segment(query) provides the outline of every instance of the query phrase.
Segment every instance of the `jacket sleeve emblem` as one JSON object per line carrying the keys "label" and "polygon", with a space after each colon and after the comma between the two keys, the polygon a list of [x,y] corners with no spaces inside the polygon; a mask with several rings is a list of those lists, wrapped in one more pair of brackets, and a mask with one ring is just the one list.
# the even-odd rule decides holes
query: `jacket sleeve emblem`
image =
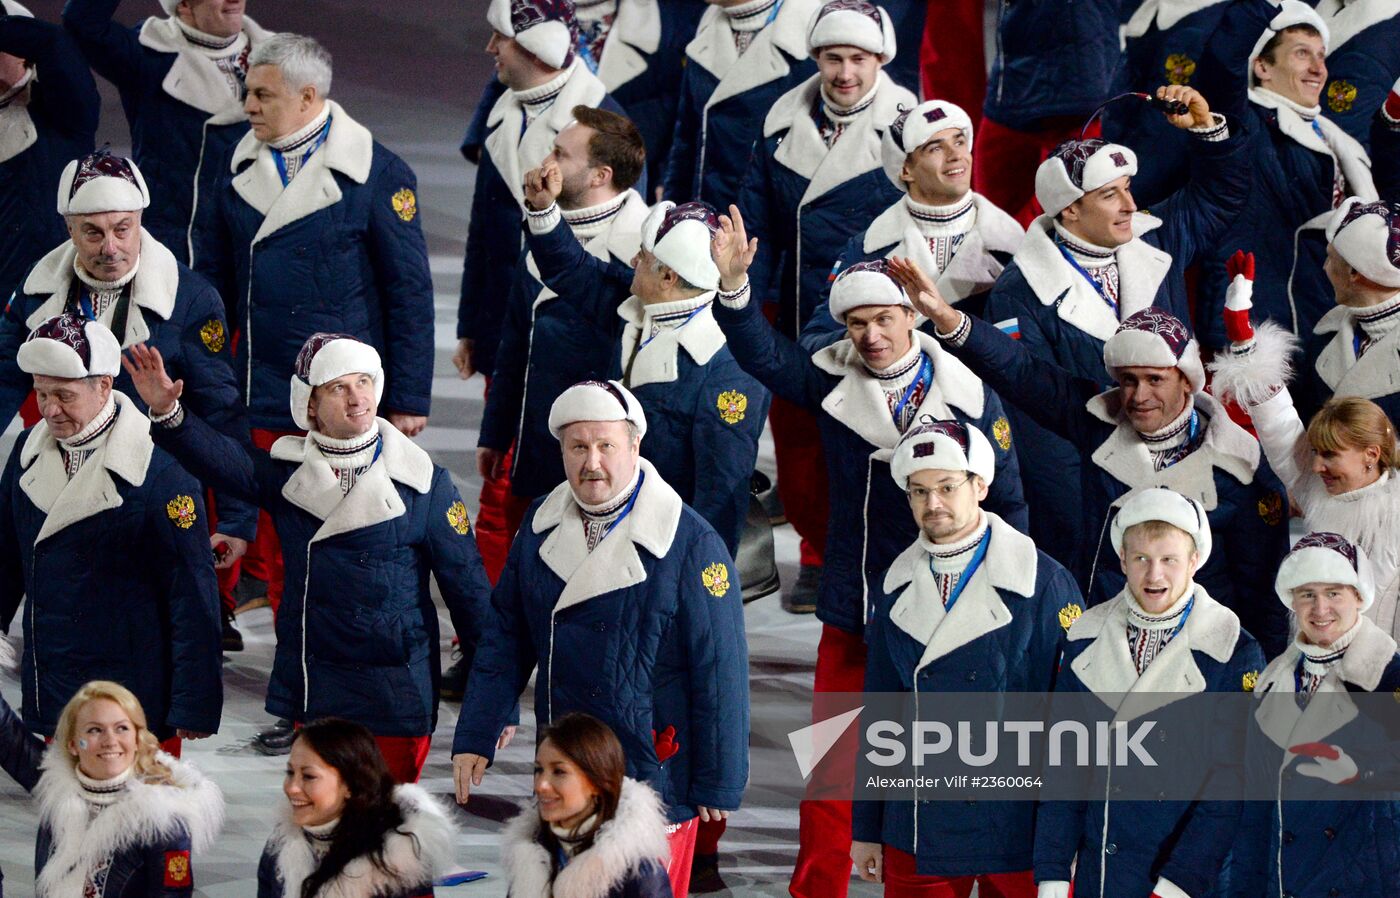
{"label": "jacket sleeve emblem", "polygon": [[413,221],[417,214],[416,197],[412,189],[405,187],[396,192],[391,199],[392,207],[399,218],[405,223]]}
{"label": "jacket sleeve emblem", "polygon": [[729,589],[730,585],[727,567],[722,563],[712,563],[701,572],[702,583],[708,592],[716,598],[723,597]]}
{"label": "jacket sleeve emblem", "polygon": [[192,880],[190,862],[190,853],[187,849],[177,851],[169,851],[165,852],[164,888],[183,888],[192,886]]}
{"label": "jacket sleeve emblem", "polygon": [[1254,692],[1256,686],[1261,672],[1257,670],[1252,670],[1244,673],[1242,677],[1242,689],[1246,692]]}
{"label": "jacket sleeve emblem", "polygon": [[226,343],[226,331],[223,323],[217,319],[211,319],[201,327],[199,333],[202,342],[209,351],[216,354],[222,351]]}
{"label": "jacket sleeve emblem", "polygon": [[992,424],[992,433],[997,443],[1003,451],[1008,451],[1011,446],[1011,430],[1008,419],[1004,416],[1001,416]]}
{"label": "jacket sleeve emblem", "polygon": [[1065,605],[1058,613],[1058,619],[1062,628],[1067,632],[1075,622],[1082,616],[1083,610],[1079,604],[1071,602]]}
{"label": "jacket sleeve emblem", "polygon": [[741,392],[730,390],[721,393],[717,399],[717,405],[721,419],[727,424],[733,425],[745,419],[747,405],[747,397]]}
{"label": "jacket sleeve emblem", "polygon": [[1337,80],[1328,85],[1327,92],[1328,106],[1331,111],[1338,113],[1344,113],[1351,109],[1355,101],[1358,91],[1354,84],[1345,80]]}
{"label": "jacket sleeve emblem", "polygon": [[453,530],[460,535],[468,535],[471,526],[468,513],[463,503],[459,500],[453,502],[446,511],[446,518]]}
{"label": "jacket sleeve emblem", "polygon": [[1175,53],[1169,55],[1165,61],[1165,72],[1168,83],[1176,85],[1188,85],[1197,67],[1196,61],[1186,54]]}
{"label": "jacket sleeve emblem", "polygon": [[1257,503],[1257,509],[1260,516],[1267,525],[1275,526],[1281,523],[1283,519],[1283,502],[1281,497],[1277,492],[1269,491]]}
{"label": "jacket sleeve emblem", "polygon": [[190,529],[197,520],[197,515],[193,498],[187,495],[178,495],[166,504],[167,515],[177,528],[184,530]]}

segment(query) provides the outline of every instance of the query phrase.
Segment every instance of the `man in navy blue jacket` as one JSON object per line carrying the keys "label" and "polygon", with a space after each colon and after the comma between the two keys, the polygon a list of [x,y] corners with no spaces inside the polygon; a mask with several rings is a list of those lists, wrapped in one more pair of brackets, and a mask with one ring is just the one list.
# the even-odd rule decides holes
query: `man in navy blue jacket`
{"label": "man in navy blue jacket", "polygon": [[227,154],[249,129],[243,104],[249,53],[272,35],[243,14],[244,4],[204,0],[160,0],[167,17],[146,18],[136,29],[113,21],[121,0],[68,0],[62,20],[94,70],[118,89],[132,138],[133,156],[152,176],[152,190],[162,201],[147,223],[150,231],[184,263],[194,268],[197,233],[211,212],[224,174],[222,166]]}
{"label": "man in navy blue jacket", "polygon": [[[1165,488],[1147,488],[1126,500],[1112,525],[1112,547],[1126,579],[1124,587],[1109,601],[1092,607],[1071,622],[1055,688],[1057,692],[1094,693],[1124,722],[1203,692],[1250,692],[1266,662],[1259,645],[1232,611],[1193,579],[1212,554],[1212,528],[1200,503]],[[1068,898],[1071,888],[1080,895],[1185,898],[1214,894],[1241,819],[1242,803],[1236,800],[1184,800],[1207,782],[1204,777],[1197,783],[1172,782],[1169,800],[1137,801],[1114,799],[1106,780],[1094,782],[1103,789],[1102,799],[1043,802],[1035,818],[1034,863],[1040,898]],[[1228,794],[1227,780],[1241,772],[1211,767],[1211,785]],[[1165,751],[1199,750],[1199,746],[1159,745]],[[1204,721],[1203,732],[1211,733],[1211,721]]]}
{"label": "man in navy blue jacket", "polygon": [[5,0],[0,18],[0,136],[0,219],[9,223],[11,231],[0,248],[0,296],[9,297],[31,265],[65,236],[61,217],[43,214],[62,169],[69,161],[92,151],[101,102],[90,70],[71,38],[57,25],[35,19],[17,1]]}
{"label": "man in navy blue jacket", "polygon": [[740,587],[732,559],[712,527],[682,500],[640,451],[649,424],[638,399],[617,381],[586,381],[562,393],[550,410],[550,430],[558,436],[568,479],[531,509],[492,597],[493,613],[478,646],[452,748],[457,801],[464,803],[481,780],[522,691],[535,672],[535,715],[541,726],[569,712],[582,711],[607,722],[622,743],[628,775],[655,785],[673,823],[669,871],[674,895],[686,896],[698,820],[720,820],[739,807],[748,776],[749,705],[747,652]]}
{"label": "man in navy blue jacket", "polygon": [[[1030,223],[1025,240],[987,300],[986,317],[1037,356],[1080,377],[1108,382],[1102,361],[1103,345],[1125,318],[1150,305],[1167,310],[1181,321],[1190,321],[1185,273],[1223,233],[1246,197],[1249,179],[1249,141],[1215,113],[1200,92],[1178,84],[1158,88],[1157,95],[1187,105],[1187,114],[1169,117],[1171,128],[1191,134],[1193,179],[1149,214],[1138,211],[1133,188],[1139,158],[1130,148],[1096,139],[1066,142],[1041,164],[1036,175],[1036,195],[1045,213]],[[1079,529],[1078,452],[1019,408],[1010,409],[1013,425],[1023,436],[1019,443],[1032,519],[1032,535],[1039,547],[1074,571],[1087,539]]]}
{"label": "man in navy blue jacket", "polygon": [[119,681],[139,697],[156,738],[201,738],[218,731],[222,705],[219,606],[200,485],[170,456],[153,445],[149,422],[136,404],[111,387],[121,362],[121,347],[107,327],[71,312],[42,321],[18,351],[19,366],[32,376],[43,420],[16,442],[0,482],[0,620],[7,631],[22,598],[28,601],[24,618],[23,717],[31,730],[51,737],[63,707],[81,685],[96,678]]}
{"label": "man in navy blue jacket", "polygon": [[[223,303],[216,290],[202,277],[189,269],[141,226],[150,198],[142,173],[134,163],[101,150],[69,163],[58,183],[58,206],[71,231],[69,239],[48,253],[25,275],[0,318],[0,416],[8,421],[28,395],[33,382],[18,366],[17,354],[28,333],[46,319],[67,311],[117,330],[123,349],[143,342],[160,347],[176,375],[187,383],[191,405],[222,431],[239,440],[247,437],[247,423],[233,370]],[[241,638],[233,624],[233,585],[237,578],[223,579],[245,552],[256,531],[256,509],[229,496],[218,497],[217,527],[210,544],[224,547],[219,563],[227,649],[241,648]],[[145,411],[127,377],[118,371],[115,387]]]}
{"label": "man in navy blue jacket", "polygon": [[[929,335],[915,329],[915,313],[882,259],[843,270],[831,289],[831,315],[846,326],[848,337],[812,354],[773,329],[751,298],[746,272],[758,245],[747,237],[738,207],[731,206],[712,247],[722,277],[716,316],[739,363],[771,391],[816,416],[826,463],[830,513],[824,570],[815,613],[823,623],[814,682],[815,693],[860,692],[866,661],[866,647],[862,637],[883,573],[916,535],[916,526],[906,513],[907,500],[887,472],[899,438],[918,422],[953,419],[982,431],[994,447],[996,476],[988,506],[1018,530],[1026,527],[1026,512],[1010,429],[999,398]],[[841,895],[850,874],[850,802],[811,800],[801,803],[800,850],[790,889],[794,896]]]}
{"label": "man in navy blue jacket", "polygon": [[[980,430],[952,421],[937,421],[910,429],[896,447],[891,469],[896,485],[904,488],[920,535],[888,568],[868,631],[865,693],[917,693],[936,703],[939,692],[1049,692],[1053,687],[1069,620],[1082,612],[1083,596],[1069,573],[998,516],[979,508],[995,475],[993,449]],[[926,791],[922,800],[857,800],[853,806],[853,859],[863,880],[883,882],[896,894],[947,888],[952,895],[970,892],[975,883],[1004,898],[1032,898],[1033,801],[930,802]]]}
{"label": "man in navy blue jacket", "polygon": [[485,120],[484,148],[477,168],[468,230],[457,324],[458,346],[453,359],[460,376],[466,379],[478,370],[489,377],[495,368],[501,326],[514,273],[522,254],[523,174],[539,165],[553,149],[555,136],[572,120],[573,107],[582,105],[624,112],[608,94],[603,84],[577,55],[578,29],[571,0],[491,0],[486,17],[494,32],[485,50],[496,59],[496,76],[504,87]]}
{"label": "man in navy blue jacket", "polygon": [[277,642],[266,702],[268,712],[299,724],[323,717],[342,717],[365,725],[374,735],[397,781],[414,783],[421,772],[436,722],[440,675],[438,612],[428,587],[431,572],[467,654],[475,648],[490,593],[465,509],[450,474],[376,412],[385,388],[385,372],[375,348],[346,334],[313,334],[298,354],[290,381],[289,413],[306,435],[282,437],[266,453],[218,432],[179,402],[183,384],[169,378],[158,350],[138,345],[123,363],[152,413],[155,438],[197,476],[260,505],[271,514],[286,551],[290,587],[276,617]]}
{"label": "man in navy blue jacket", "polygon": [[1199,579],[1275,654],[1288,640],[1288,618],[1270,597],[1268,577],[1288,550],[1287,505],[1282,486],[1263,458],[1257,440],[1232,421],[1222,405],[1204,390],[1205,373],[1197,344],[1180,320],[1152,306],[1129,317],[1105,345],[1102,363],[1119,385],[1105,392],[1101,380],[1082,378],[1037,357],[993,326],[965,315],[941,300],[931,279],[902,259],[894,265],[907,293],[934,324],[939,341],[981,377],[1048,430],[1070,442],[1080,455],[1083,531],[1090,541],[1075,572],[1091,606],[1110,600],[1124,583],[1107,538],[1109,525],[1125,494],[1151,486],[1168,486],[1200,502],[1225,544],[1215,558],[1202,558]]}

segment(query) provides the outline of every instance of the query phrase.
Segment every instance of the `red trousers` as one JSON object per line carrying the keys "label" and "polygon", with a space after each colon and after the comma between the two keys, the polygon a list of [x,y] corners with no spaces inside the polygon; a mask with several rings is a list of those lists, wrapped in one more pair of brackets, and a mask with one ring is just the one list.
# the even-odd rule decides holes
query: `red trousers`
{"label": "red trousers", "polygon": [[503,459],[501,477],[483,479],[475,528],[476,540],[489,581],[494,587],[503,571],[511,545],[532,500],[517,496],[512,492],[509,474],[515,449],[513,445]]}
{"label": "red trousers", "polygon": [[986,88],[986,68],[983,45],[983,14],[984,0],[929,0],[920,56],[923,97],[951,102],[965,109],[976,128],[980,125]]}
{"label": "red trousers", "polygon": [[788,520],[801,539],[801,564],[806,565],[822,565],[829,513],[827,473],[816,420],[810,412],[774,395],[770,410],[770,423],[774,442],[777,467],[777,491]]}
{"label": "red trousers", "polygon": [[[974,188],[1025,226],[1043,211],[1034,195],[1035,174],[1039,165],[1060,142],[1080,136],[1082,122],[1055,122],[1037,131],[1021,131],[1001,124],[989,118],[983,118],[974,141]],[[1096,120],[1086,133],[1086,137],[1097,137],[1102,129]]]}
{"label": "red trousers", "polygon": [[[799,809],[799,851],[789,889],[793,898],[843,898],[847,895],[853,863],[850,854],[852,837],[851,805],[849,800],[802,800]],[[861,636],[824,624],[818,648],[814,685],[813,723],[826,719],[841,709],[828,708],[822,693],[861,693],[864,686],[866,647]],[[822,775],[829,788],[831,778],[854,780],[854,729],[850,729],[842,740],[852,742],[844,751],[839,743],[827,756],[841,759],[850,769]]]}
{"label": "red trousers", "polygon": [[[284,589],[284,568],[280,545],[271,517],[267,512],[259,509],[256,534],[245,555],[227,569],[218,572],[221,597],[226,608],[232,609],[232,590],[243,570],[267,583],[267,597],[275,615]],[[302,431],[284,431],[253,428],[251,434],[253,446],[268,451],[274,442],[282,436],[302,436]]]}
{"label": "red trousers", "polygon": [[951,878],[919,875],[916,871],[916,860],[914,856],[885,844],[883,851],[883,877],[885,898],[969,898],[976,883],[979,898],[1036,898],[1037,888],[1030,870],[1005,873]]}
{"label": "red trousers", "polygon": [[395,782],[401,784],[418,782],[428,754],[431,740],[431,735],[405,737],[387,736],[375,736],[375,740]]}
{"label": "red trousers", "polygon": [[670,825],[667,827],[670,856],[667,873],[671,883],[673,898],[687,898],[697,834],[701,822],[698,817],[679,824]]}

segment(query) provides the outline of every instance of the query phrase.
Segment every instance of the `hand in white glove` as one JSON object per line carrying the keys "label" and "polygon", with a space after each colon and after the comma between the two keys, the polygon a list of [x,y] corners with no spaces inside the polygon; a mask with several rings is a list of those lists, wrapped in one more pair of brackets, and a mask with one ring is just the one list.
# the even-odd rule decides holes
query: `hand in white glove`
{"label": "hand in white glove", "polygon": [[1325,780],[1333,784],[1345,784],[1355,781],[1358,776],[1358,768],[1355,762],[1338,746],[1317,742],[1311,742],[1290,747],[1288,751],[1298,755],[1313,758],[1310,762],[1300,763],[1297,768],[1299,774]]}

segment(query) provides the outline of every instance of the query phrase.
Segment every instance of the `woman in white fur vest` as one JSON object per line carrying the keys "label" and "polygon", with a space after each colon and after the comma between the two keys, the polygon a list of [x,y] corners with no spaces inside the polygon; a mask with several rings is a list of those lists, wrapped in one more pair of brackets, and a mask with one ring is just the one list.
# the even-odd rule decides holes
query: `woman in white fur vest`
{"label": "woman in white fur vest", "polygon": [[608,726],[592,716],[571,712],[540,733],[533,776],[536,807],[521,814],[509,824],[502,838],[502,860],[508,879],[510,898],[671,898],[672,892],[666,868],[668,850],[665,813],[658,795],[646,785],[626,777],[622,745]]}
{"label": "woman in white fur vest", "polygon": [[28,732],[9,706],[0,697],[0,764],[19,783],[36,794],[41,820],[36,845],[36,893],[39,898],[162,898],[191,895],[195,884],[191,855],[208,849],[221,828],[225,805],[218,787],[192,766],[160,751],[137,698],[116,682],[92,681],[81,687],[62,711],[51,747]]}
{"label": "woman in white fur vest", "polygon": [[258,870],[258,898],[432,898],[434,878],[450,866],[456,830],[445,811],[423,788],[412,784],[396,785],[372,733],[360,724],[329,717],[297,730],[288,760],[283,789],[288,801],[265,847]]}
{"label": "woman in white fur vest", "polygon": [[1250,415],[1266,458],[1285,486],[1291,504],[1302,514],[1306,530],[1335,532],[1358,544],[1371,559],[1377,595],[1367,614],[1388,636],[1400,635],[1397,602],[1400,598],[1400,479],[1395,427],[1381,407],[1368,399],[1339,395],[1327,401],[1305,429],[1287,385],[1291,374],[1290,358],[1297,347],[1296,338],[1277,324],[1266,322],[1254,327],[1250,321],[1253,268],[1253,254],[1237,253],[1227,266],[1232,278],[1226,301],[1225,324],[1231,347],[1213,362],[1214,390],[1222,399],[1235,399]]}

